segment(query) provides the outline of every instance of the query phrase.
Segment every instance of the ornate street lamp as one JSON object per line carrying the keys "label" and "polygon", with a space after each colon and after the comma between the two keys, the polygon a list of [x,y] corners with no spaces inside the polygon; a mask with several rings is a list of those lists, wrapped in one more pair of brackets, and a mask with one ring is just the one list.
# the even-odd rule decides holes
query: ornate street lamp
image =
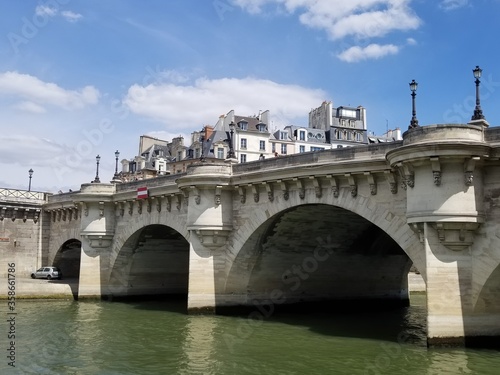
{"label": "ornate street lamp", "polygon": [[472,120],[479,120],[484,119],[484,118],[480,104],[480,97],[479,90],[480,80],[482,73],[482,69],[480,69],[478,65],[473,71],[473,74],[475,78],[476,92],[476,105],[474,111],[474,113],[471,119]]}
{"label": "ornate street lamp", "polygon": [[227,159],[235,158],[234,147],[233,143],[234,141],[233,137],[234,133],[235,125],[233,121],[231,121],[231,122],[229,125],[230,130],[229,145],[229,151],[227,155]]}
{"label": "ornate street lamp", "polygon": [[100,157],[98,154],[96,157],[96,175],[94,181],[91,182],[95,183],[100,183],[99,174],[99,167]]}
{"label": "ornate street lamp", "polygon": [[414,80],[412,80],[409,84],[411,92],[412,100],[412,116],[409,128],[410,129],[414,128],[419,127],[418,122],[416,115],[416,106],[415,102],[416,92],[418,85],[418,83]]}
{"label": "ornate street lamp", "polygon": [[31,191],[31,184],[32,176],[34,171],[30,168],[28,172],[29,174],[29,182],[28,191]]}
{"label": "ornate street lamp", "polygon": [[115,171],[114,178],[116,179],[118,176],[118,162],[119,156],[120,154],[118,150],[116,150],[115,153]]}

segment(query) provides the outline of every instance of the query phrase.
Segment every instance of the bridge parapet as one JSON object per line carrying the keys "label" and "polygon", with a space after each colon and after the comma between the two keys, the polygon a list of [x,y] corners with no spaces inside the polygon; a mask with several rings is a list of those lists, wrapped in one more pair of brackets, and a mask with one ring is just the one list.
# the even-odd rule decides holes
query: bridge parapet
{"label": "bridge parapet", "polygon": [[484,220],[482,172],[480,167],[490,156],[490,146],[484,142],[484,128],[476,125],[445,124],[415,128],[403,133],[403,146],[388,153],[387,158],[392,168],[398,170],[407,193],[407,220],[418,232],[422,230],[421,223],[432,223],[439,234],[439,238],[444,245],[455,250],[462,250],[472,244],[475,231]]}

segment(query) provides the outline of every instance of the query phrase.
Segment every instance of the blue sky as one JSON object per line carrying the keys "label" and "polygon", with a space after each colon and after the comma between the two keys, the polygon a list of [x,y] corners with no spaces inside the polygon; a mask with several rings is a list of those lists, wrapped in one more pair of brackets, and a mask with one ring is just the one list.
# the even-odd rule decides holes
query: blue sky
{"label": "blue sky", "polygon": [[440,123],[467,123],[474,109],[475,89],[472,69],[479,64],[483,70],[481,93],[483,112],[492,127],[500,123],[499,0],[171,0],[167,1],[69,0],[30,1],[0,0],[0,165],[2,172],[0,187],[27,188],[29,168],[34,170],[32,189],[42,191],[75,190],[95,177],[95,155],[101,154],[100,176],[102,181],[111,180],[115,164],[114,151],[119,150],[123,159],[137,155],[139,135],[146,134],[166,139],[181,135],[185,136],[207,124],[214,125],[219,116],[233,109],[240,115],[253,115],[266,108],[272,112],[272,129],[290,125],[307,125],[308,112],[325,100],[331,100],[335,106],[363,106],[367,109],[368,129],[377,134],[399,127],[406,131],[411,117],[411,99],[408,84],[414,78],[419,84],[417,95],[417,117],[421,125]]}

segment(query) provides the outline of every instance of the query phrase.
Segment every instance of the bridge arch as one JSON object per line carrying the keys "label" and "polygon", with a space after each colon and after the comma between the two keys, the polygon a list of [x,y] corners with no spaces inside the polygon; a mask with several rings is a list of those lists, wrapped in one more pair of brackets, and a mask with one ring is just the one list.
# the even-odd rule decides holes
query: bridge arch
{"label": "bridge arch", "polygon": [[[289,287],[299,290],[299,284],[304,280],[298,280],[291,271],[294,266],[301,266],[312,272],[319,269],[324,259],[326,265],[335,257],[327,260],[336,250],[339,238],[335,239],[332,233],[328,234],[328,228],[319,229],[314,227],[322,222],[328,225],[339,225],[334,219],[328,219],[328,215],[341,217],[351,222],[351,228],[357,228],[355,232],[344,238],[343,241],[357,242],[353,246],[360,246],[366,251],[382,252],[384,247],[393,255],[392,262],[398,257],[394,279],[400,278],[400,282],[395,281],[391,293],[397,293],[396,289],[405,291],[407,281],[406,276],[413,262],[418,269],[426,272],[420,250],[421,245],[416,235],[406,223],[405,216],[386,204],[382,204],[372,197],[359,196],[354,199],[347,190],[337,198],[330,194],[318,199],[313,190],[302,199],[291,194],[288,201],[281,196],[275,197],[275,201],[267,206],[265,211],[253,209],[247,211],[246,219],[238,228],[238,240],[233,242],[233,251],[230,255],[232,260],[226,270],[228,274],[224,294],[228,298],[239,304],[248,304],[249,293],[254,293],[252,298],[259,299],[269,296],[271,285],[278,285],[285,289]],[[285,229],[287,225],[282,220],[297,224],[297,232],[307,232],[307,237],[303,234],[301,239],[295,238],[294,243],[308,248],[299,257],[288,254],[289,259],[279,258],[274,259],[268,255],[262,254],[273,246],[280,246],[272,234],[280,231],[293,236],[293,227]],[[280,262],[278,275],[274,275],[274,284],[266,285],[262,283],[257,287],[257,280],[264,280],[265,266],[262,259],[267,256],[269,264]],[[300,216],[315,215],[314,210],[318,211],[316,216],[309,216],[312,225],[300,220]],[[309,245],[305,245],[299,241],[309,241]],[[366,242],[367,238],[373,240],[372,244]],[[345,246],[339,251],[346,252]],[[326,219],[318,222],[318,217]],[[252,291],[253,286],[258,290]],[[356,256],[363,256],[360,252]],[[310,275],[303,275],[304,279]],[[297,301],[302,300],[296,296]],[[379,267],[384,267],[382,262]]]}
{"label": "bridge arch", "polygon": [[73,238],[66,241],[63,244],[57,252],[51,265],[58,267],[61,271],[65,279],[70,279],[79,278],[80,270],[81,248],[82,246],[81,241]]}
{"label": "bridge arch", "polygon": [[137,230],[126,239],[117,252],[113,262],[110,266],[110,271],[108,285],[108,295],[121,297],[161,295],[187,295],[189,271],[189,243],[181,233],[174,229],[163,224],[150,224]]}
{"label": "bridge arch", "polygon": [[60,252],[66,244],[70,243],[74,241],[81,241],[80,228],[79,226],[73,226],[55,231],[51,231],[51,236],[49,239],[49,249],[47,256],[42,262],[49,264],[54,264],[56,261],[56,257],[60,256]]}

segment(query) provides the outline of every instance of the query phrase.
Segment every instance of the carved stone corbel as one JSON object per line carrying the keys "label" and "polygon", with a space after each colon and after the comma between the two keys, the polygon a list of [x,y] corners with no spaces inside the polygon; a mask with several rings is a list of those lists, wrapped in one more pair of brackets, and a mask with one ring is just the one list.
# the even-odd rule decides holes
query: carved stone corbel
{"label": "carved stone corbel", "polygon": [[146,209],[148,213],[151,213],[152,208],[152,204],[151,199],[147,199],[146,202]]}
{"label": "carved stone corbel", "polygon": [[61,220],[62,215],[62,211],[61,209],[57,209],[56,214],[56,219],[59,223]]}
{"label": "carved stone corbel", "polygon": [[0,221],[3,221],[6,215],[5,216],[7,208],[6,207],[2,207],[0,215]]}
{"label": "carved stone corbel", "polygon": [[141,200],[137,200],[137,210],[138,214],[142,214],[143,201]]}
{"label": "carved stone corbel", "polygon": [[62,215],[62,221],[66,221],[67,217],[67,211],[64,207],[62,210],[61,217]]}
{"label": "carved stone corbel", "polygon": [[471,158],[466,160],[464,164],[465,185],[468,186],[472,186],[473,184],[473,178],[476,162],[480,161],[480,157],[473,157]]}
{"label": "carved stone corbel", "polygon": [[431,158],[430,158],[432,169],[434,185],[439,186],[441,185],[441,171],[440,162],[438,157],[433,157]]}
{"label": "carved stone corbel", "polygon": [[195,202],[198,206],[199,205],[201,201],[201,197],[199,189],[195,186],[190,186],[191,192],[193,193]]}
{"label": "carved stone corbel", "polygon": [[88,207],[86,203],[85,202],[81,202],[81,205],[83,213],[86,216],[88,216]]}
{"label": "carved stone corbel", "polygon": [[294,178],[293,181],[297,182],[296,183],[299,194],[299,198],[301,199],[304,199],[305,197],[305,190],[304,185],[302,180],[298,178]]}
{"label": "carved stone corbel", "polygon": [[25,208],[24,211],[23,222],[26,222],[27,220],[30,209],[29,208]]}
{"label": "carved stone corbel", "polygon": [[425,238],[424,235],[423,223],[411,223],[410,226],[413,231],[418,235],[419,239],[420,242],[423,243]]}
{"label": "carved stone corbel", "polygon": [[367,178],[369,185],[371,195],[376,195],[377,193],[377,185],[373,174],[369,172],[365,172],[364,174]]}
{"label": "carved stone corbel", "polygon": [[315,190],[315,194],[317,198],[321,198],[322,194],[322,190],[321,185],[319,179],[313,176],[309,176],[310,181],[311,180]]}
{"label": "carved stone corbel", "polygon": [[257,186],[252,184],[247,185],[250,187],[254,198],[254,202],[256,203],[259,202],[259,191]]}
{"label": "carved stone corbel", "polygon": [[347,177],[350,188],[351,195],[353,198],[357,196],[358,187],[357,186],[356,181],[353,175],[349,173],[344,175]]}
{"label": "carved stone corbel", "polygon": [[215,191],[215,195],[214,200],[215,198],[215,205],[218,206],[221,204],[221,198],[222,186],[216,186]]}
{"label": "carved stone corbel", "polygon": [[125,206],[125,202],[118,202],[118,208],[119,214],[120,216],[124,216]]}
{"label": "carved stone corbel", "polygon": [[245,188],[241,186],[237,186],[238,192],[240,197],[240,201],[243,205],[246,201],[246,190]]}
{"label": "carved stone corbel", "polygon": [[[182,202],[182,196],[180,194],[176,194],[178,195],[175,195],[176,199],[176,207],[179,212],[181,210]],[[185,196],[184,194],[184,200],[186,201],[188,199],[188,195],[187,192]]]}
{"label": "carved stone corbel", "polygon": [[280,188],[283,193],[283,196],[284,200],[288,200],[289,198],[289,192],[285,181],[279,180],[276,182],[279,184]]}
{"label": "carved stone corbel", "polygon": [[171,212],[172,202],[173,194],[172,194],[168,196],[166,196],[166,208],[168,212]]}
{"label": "carved stone corbel", "polygon": [[97,202],[99,203],[99,213],[100,217],[103,217],[104,215],[104,207],[105,209],[104,202],[102,201]]}
{"label": "carved stone corbel", "polygon": [[396,177],[392,171],[390,170],[385,170],[384,173],[389,184],[390,190],[392,194],[397,194],[397,184]]}
{"label": "carved stone corbel", "polygon": [[33,219],[34,223],[37,223],[39,218],[40,212],[40,211],[41,210],[37,209],[34,214],[34,218]]}
{"label": "carved stone corbel", "polygon": [[414,174],[413,167],[407,163],[399,163],[398,166],[402,179],[402,185],[405,191],[408,185],[410,188],[414,188]]}
{"label": "carved stone corbel", "polygon": [[326,177],[330,183],[332,193],[335,198],[338,198],[339,194],[339,186],[337,178],[331,175],[327,175]]}
{"label": "carved stone corbel", "polygon": [[157,212],[161,212],[161,208],[162,200],[163,196],[161,196],[156,198],[156,208]]}
{"label": "carved stone corbel", "polygon": [[272,188],[271,182],[263,182],[262,184],[265,188],[266,189],[269,201],[274,201],[274,192]]}
{"label": "carved stone corbel", "polygon": [[129,206],[128,212],[131,216],[133,213],[133,209],[134,203],[135,202],[131,201],[126,202],[128,203],[128,208]]}
{"label": "carved stone corbel", "polygon": [[17,218],[18,208],[16,207],[14,208],[13,208],[11,220],[14,222]]}
{"label": "carved stone corbel", "polygon": [[68,212],[68,220],[71,221],[73,220],[73,212],[74,208],[73,207],[69,207],[67,208]]}

